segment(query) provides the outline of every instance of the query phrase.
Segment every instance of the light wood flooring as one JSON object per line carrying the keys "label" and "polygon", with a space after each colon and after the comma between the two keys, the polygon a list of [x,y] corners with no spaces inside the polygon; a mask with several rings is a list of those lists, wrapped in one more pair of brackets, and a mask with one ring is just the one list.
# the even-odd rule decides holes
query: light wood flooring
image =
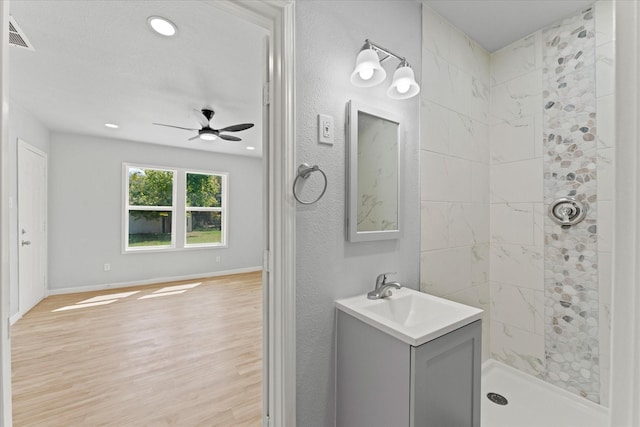
{"label": "light wood flooring", "polygon": [[[80,426],[259,426],[261,421],[262,401],[262,296],[261,273],[249,273],[213,278],[105,291],[52,296],[42,301],[12,327],[12,373],[14,426],[75,427]],[[91,298],[136,291],[111,303],[53,312],[57,309],[76,305]],[[198,287],[160,289],[202,282]],[[100,298],[92,302],[104,303]]]}

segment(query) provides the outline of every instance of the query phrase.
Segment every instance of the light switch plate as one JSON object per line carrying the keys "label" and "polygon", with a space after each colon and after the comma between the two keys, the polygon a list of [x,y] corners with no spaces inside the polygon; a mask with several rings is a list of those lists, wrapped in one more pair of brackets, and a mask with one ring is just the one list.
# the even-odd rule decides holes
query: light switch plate
{"label": "light switch plate", "polygon": [[335,134],[334,125],[334,118],[328,115],[318,114],[318,140],[320,143],[333,145],[334,141],[334,132]]}

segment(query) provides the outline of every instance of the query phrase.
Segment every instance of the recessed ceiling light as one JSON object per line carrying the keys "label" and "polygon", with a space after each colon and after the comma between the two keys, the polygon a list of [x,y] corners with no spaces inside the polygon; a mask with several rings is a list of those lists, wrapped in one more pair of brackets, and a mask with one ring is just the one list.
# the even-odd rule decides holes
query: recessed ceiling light
{"label": "recessed ceiling light", "polygon": [[255,150],[255,147],[251,146],[247,146],[246,149],[249,150]]}
{"label": "recessed ceiling light", "polygon": [[150,16],[147,21],[150,27],[156,32],[161,35],[169,37],[175,35],[177,31],[177,27],[172,22],[165,18],[157,16]]}
{"label": "recessed ceiling light", "polygon": [[119,126],[115,124],[111,123],[105,123],[105,125],[103,125],[109,128],[115,129],[119,128]]}

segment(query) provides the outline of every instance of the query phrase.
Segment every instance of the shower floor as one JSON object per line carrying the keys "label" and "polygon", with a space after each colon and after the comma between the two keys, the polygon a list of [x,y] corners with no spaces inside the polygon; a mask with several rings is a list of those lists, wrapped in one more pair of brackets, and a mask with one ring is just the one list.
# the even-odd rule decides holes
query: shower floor
{"label": "shower floor", "polygon": [[[608,421],[607,410],[600,406],[505,365],[494,360],[489,360],[483,364],[482,377],[481,427],[602,427],[607,425]],[[505,397],[508,401],[507,406],[501,406],[490,401],[486,396],[489,392],[497,393]]]}

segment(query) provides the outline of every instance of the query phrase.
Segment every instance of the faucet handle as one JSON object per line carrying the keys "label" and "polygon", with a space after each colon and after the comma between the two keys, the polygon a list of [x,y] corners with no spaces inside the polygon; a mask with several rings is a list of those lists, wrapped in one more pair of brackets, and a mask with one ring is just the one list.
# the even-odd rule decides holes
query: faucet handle
{"label": "faucet handle", "polygon": [[393,275],[398,273],[394,272],[385,272],[387,273],[382,273],[377,276],[376,283],[379,286],[385,284],[386,280],[388,275]]}

